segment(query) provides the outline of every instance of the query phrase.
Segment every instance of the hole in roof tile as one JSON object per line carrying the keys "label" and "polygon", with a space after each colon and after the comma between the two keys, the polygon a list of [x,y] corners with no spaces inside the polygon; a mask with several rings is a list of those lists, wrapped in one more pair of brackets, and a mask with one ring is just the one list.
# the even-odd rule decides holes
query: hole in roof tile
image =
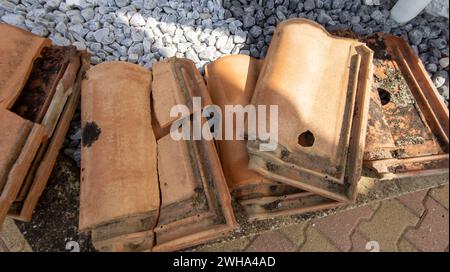
{"label": "hole in roof tile", "polygon": [[389,92],[382,88],[378,88],[377,90],[381,101],[382,106],[383,105],[385,105],[389,103],[391,99],[391,94]]}
{"label": "hole in roof tile", "polygon": [[298,136],[298,144],[304,147],[309,147],[313,146],[314,142],[315,142],[315,138],[312,132],[308,130],[302,133]]}

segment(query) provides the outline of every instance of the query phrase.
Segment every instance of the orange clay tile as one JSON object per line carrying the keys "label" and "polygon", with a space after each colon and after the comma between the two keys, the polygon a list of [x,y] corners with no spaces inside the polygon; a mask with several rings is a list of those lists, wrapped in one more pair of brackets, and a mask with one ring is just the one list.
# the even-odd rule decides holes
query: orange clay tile
{"label": "orange clay tile", "polygon": [[387,179],[410,176],[427,175],[448,172],[449,162],[448,150],[449,146],[449,112],[430,79],[423,65],[411,48],[403,39],[386,34],[378,33],[363,39],[375,52],[374,65],[374,82],[372,90],[371,102],[364,160],[364,165],[374,170],[380,178]]}
{"label": "orange clay tile", "polygon": [[[223,57],[212,63],[206,67],[205,77],[207,81],[207,87],[213,103],[221,108],[223,114],[225,114],[225,105],[240,105],[244,107],[248,105],[254,90],[259,71],[263,61],[255,59],[245,55],[232,55]],[[228,186],[231,192],[247,186],[268,184],[272,183],[256,172],[248,169],[248,163],[249,159],[245,140],[224,140],[225,134],[222,126],[221,135],[223,140],[216,140],[217,148],[222,165],[223,170],[227,180]],[[233,119],[234,123],[233,128],[234,134],[236,134],[236,128],[235,119]]]}
{"label": "orange clay tile", "polygon": [[183,141],[175,141],[171,139],[170,134],[158,140],[157,144],[158,156],[158,172],[161,194],[161,210],[164,211],[160,216],[159,223],[166,223],[170,220],[196,213],[196,209],[202,210],[208,203],[205,198],[203,202],[195,202],[198,194],[204,194],[203,184],[201,179],[196,178],[197,174],[193,169],[195,166],[196,162],[191,162],[187,143]]}
{"label": "orange clay tile", "polygon": [[[133,64],[116,62],[99,64],[88,71],[82,86],[82,120],[83,128],[82,167],[80,207],[80,230],[92,230],[92,240],[97,249],[107,251],[170,251],[192,246],[220,237],[234,228],[236,224],[231,206],[231,200],[213,141],[175,141],[168,135],[169,131],[154,122],[156,118],[152,118],[152,113],[157,114],[158,97],[150,100],[151,73]],[[171,65],[174,70],[183,74],[186,78],[172,83],[177,90],[185,88],[186,93],[192,93],[200,88],[206,90],[203,80],[191,84],[199,71],[187,61],[173,59]],[[154,74],[152,87],[161,86],[157,81],[166,80],[164,72],[162,77]],[[151,127],[162,130],[157,134],[159,139],[157,144]],[[208,92],[202,95],[209,99]],[[158,171],[154,168],[158,163]]]}
{"label": "orange clay tile", "polygon": [[[42,125],[48,130],[48,137],[50,138],[54,128],[57,124],[63,108],[71,91],[70,86],[74,83],[75,77],[80,65],[80,58],[75,47],[50,46],[43,49],[40,57],[34,63],[33,68],[27,81],[19,96],[10,110],[23,118]],[[36,172],[47,149],[50,139],[40,146],[21,188],[19,194],[10,210],[9,215],[17,214],[22,207],[24,199],[30,190],[31,185],[33,184]],[[65,133],[53,139],[62,143]],[[31,213],[35,204],[29,203],[29,219],[31,219]],[[46,172],[49,176],[54,162]],[[63,88],[63,81],[66,81],[67,89]],[[71,120],[65,120],[67,127]],[[60,147],[53,151],[57,154]]]}
{"label": "orange clay tile", "polygon": [[[57,129],[56,136],[51,137],[56,127],[68,127],[79,97],[75,95],[73,99],[71,113],[66,106],[64,118],[59,118],[72,91],[64,92],[58,89],[70,89],[75,79],[74,76],[79,68],[79,55],[72,47],[52,47],[48,39],[44,39],[23,30],[4,24],[0,24],[0,69],[0,114],[1,124],[0,135],[3,140],[0,144],[0,224],[7,214],[19,220],[30,220],[33,210],[51,172],[56,157],[65,135],[61,128]],[[40,68],[51,63],[51,73]],[[54,99],[56,95],[61,96],[67,99]],[[26,115],[28,111],[33,113],[33,117]],[[41,120],[46,117],[46,121]]]}
{"label": "orange clay tile", "polygon": [[35,59],[39,57],[41,51],[44,46],[49,46],[51,43],[49,39],[39,37],[19,28],[2,23],[0,23],[0,54],[1,58],[0,65],[0,108],[10,108],[17,98],[31,71]]}
{"label": "orange clay tile", "polygon": [[67,99],[59,100],[56,99],[56,94],[49,107],[62,107],[51,117],[55,119],[55,127],[50,139],[43,145],[40,148],[34,162],[28,173],[25,183],[29,182],[28,187],[23,184],[20,192],[9,212],[8,216],[23,221],[30,221],[34,210],[41,195],[44,190],[49,178],[68,129],[75,110],[79,102],[82,76],[89,67],[89,55],[83,52],[81,56],[74,58],[67,68],[58,85],[62,90],[63,96]]}
{"label": "orange clay tile", "polygon": [[8,180],[9,171],[14,164],[20,154],[22,148],[32,127],[32,123],[30,121],[23,119],[11,112],[2,108],[0,111],[0,130],[2,133],[2,141],[0,141],[0,193]]}
{"label": "orange clay tile", "polygon": [[162,200],[158,224],[155,229],[156,241],[153,251],[171,251],[193,246],[214,239],[224,236],[237,225],[232,210],[230,196],[213,141],[202,140],[198,141],[188,140],[174,141],[169,134],[158,140],[158,169]]}
{"label": "orange clay tile", "polygon": [[281,196],[285,195],[299,193],[304,191],[298,188],[281,183],[273,181],[267,180],[268,182],[264,183],[260,183],[250,184],[234,190],[232,194],[236,199],[240,201],[244,200],[260,198],[260,197],[277,196]]}
{"label": "orange clay tile", "polygon": [[170,117],[170,112],[173,106],[178,105],[185,105],[190,109],[190,113],[193,113],[192,97],[202,97],[202,107],[211,104],[203,78],[191,60],[176,58],[169,58],[169,59],[155,63],[153,67],[153,78],[155,79],[152,84],[152,96],[156,120],[161,128],[169,126],[181,116]]}
{"label": "orange clay tile", "polygon": [[[151,124],[150,98],[152,77],[150,71],[134,64],[122,62],[105,62],[91,68],[86,74],[82,84],[82,147],[79,230],[84,231],[95,229],[109,234],[115,231],[116,235],[104,237],[98,240],[103,240],[121,235],[151,230],[156,224],[160,202],[157,172],[157,147]],[[131,227],[127,222],[136,222]]]}
{"label": "orange clay tile", "polygon": [[[258,220],[276,217],[303,213],[325,208],[336,207],[337,202],[332,200],[311,194],[291,186],[266,179],[259,174],[249,169],[249,159],[245,140],[217,140],[216,144],[230,191],[243,207],[250,220]],[[239,105],[244,106],[248,105],[258,78],[260,68],[263,62],[244,55],[233,55],[220,58],[206,67],[206,76],[208,90],[211,95],[212,102],[224,111],[225,105]],[[222,130],[222,137],[225,135]]]}
{"label": "orange clay tile", "polygon": [[0,144],[0,163],[2,176],[5,180],[3,183],[3,187],[0,191],[0,224],[1,226],[11,206],[19,193],[21,187],[40,145],[46,140],[47,136],[45,128],[38,124],[33,124],[4,109],[0,109],[0,129],[3,138]]}
{"label": "orange clay tile", "polygon": [[346,202],[354,201],[356,197],[356,185],[360,178],[367,123],[367,117],[369,101],[369,92],[372,76],[372,51],[356,40],[334,37],[318,24],[304,19],[290,19],[279,24],[275,32],[259,77],[252,100],[253,105],[278,105],[278,143],[276,151],[260,152],[258,141],[248,141],[248,149],[254,170],[268,178],[339,201]]}

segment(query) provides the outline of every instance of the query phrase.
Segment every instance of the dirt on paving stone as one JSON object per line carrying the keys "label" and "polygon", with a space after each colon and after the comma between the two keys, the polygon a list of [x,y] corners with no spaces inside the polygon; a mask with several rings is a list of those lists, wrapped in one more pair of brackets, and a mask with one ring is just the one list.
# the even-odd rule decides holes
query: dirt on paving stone
{"label": "dirt on paving stone", "polygon": [[25,222],[15,221],[18,227],[28,241],[33,250],[39,252],[62,252],[76,250],[76,248],[69,246],[78,243],[80,252],[88,252],[95,251],[90,239],[90,234],[78,234],[79,198],[79,169],[74,161],[61,152],[58,157],[57,162],[54,168],[45,190],[40,198],[31,222]]}

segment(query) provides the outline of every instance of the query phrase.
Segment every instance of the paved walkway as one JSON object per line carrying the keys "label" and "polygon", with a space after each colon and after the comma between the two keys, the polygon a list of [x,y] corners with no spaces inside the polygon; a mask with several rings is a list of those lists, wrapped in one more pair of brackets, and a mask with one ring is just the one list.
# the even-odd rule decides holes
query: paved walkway
{"label": "paved walkway", "polygon": [[344,212],[259,235],[250,239],[242,239],[219,245],[206,246],[197,250],[204,251],[250,251],[254,252],[275,251],[285,252],[298,251],[302,252],[327,251],[401,251],[405,252],[418,251],[449,251],[449,185],[442,187],[410,194],[394,199]]}
{"label": "paved walkway", "polygon": [[31,252],[32,250],[30,246],[21,233],[17,227],[12,219],[7,218],[4,223],[2,228],[0,232],[0,252]]}

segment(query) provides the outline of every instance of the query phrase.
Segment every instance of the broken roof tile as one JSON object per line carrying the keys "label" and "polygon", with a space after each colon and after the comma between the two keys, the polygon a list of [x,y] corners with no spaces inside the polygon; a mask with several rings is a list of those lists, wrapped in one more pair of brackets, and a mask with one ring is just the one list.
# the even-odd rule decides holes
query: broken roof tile
{"label": "broken roof tile", "polygon": [[154,80],[152,84],[152,94],[155,116],[158,123],[161,128],[170,126],[174,121],[186,116],[170,116],[171,109],[176,105],[186,105],[190,110],[191,115],[193,112],[193,106],[192,97],[202,97],[202,107],[212,104],[211,103],[203,78],[191,60],[178,58],[170,58],[156,63],[155,63],[152,69]]}
{"label": "broken roof tile", "polygon": [[0,193],[7,182],[9,172],[11,168],[14,164],[17,159],[28,136],[32,126],[32,124],[30,121],[26,120],[7,110],[1,108],[0,113],[0,131],[2,131],[2,140],[0,143]]}
{"label": "broken roof tile", "polygon": [[57,158],[59,151],[63,144],[65,136],[69,128],[70,122],[77,107],[80,99],[81,79],[83,74],[89,67],[89,57],[87,53],[81,53],[81,57],[77,56],[69,64],[66,71],[58,84],[57,90],[46,114],[49,118],[49,122],[45,122],[45,117],[42,123],[45,125],[52,124],[46,128],[52,133],[50,139],[40,146],[38,154],[34,160],[19,194],[9,211],[8,216],[23,221],[30,221],[34,210],[41,195],[45,188]]}
{"label": "broken roof tile", "polygon": [[275,197],[264,197],[246,200],[240,202],[246,212],[249,216],[249,220],[262,220],[272,218],[279,216],[285,216],[296,215],[304,213],[327,209],[336,208],[345,204],[346,203],[339,202],[308,192],[301,192]]}
{"label": "broken roof tile", "polygon": [[93,240],[94,247],[100,251],[105,252],[140,252],[147,251],[153,247],[154,237],[154,233],[151,229],[150,231],[146,231],[129,233],[113,237],[106,240]]}
{"label": "broken roof tile", "polygon": [[[43,118],[47,113],[60,80],[64,75],[69,64],[70,63],[79,58],[75,47],[50,46],[42,49],[40,57],[36,59],[31,72],[24,87],[11,109],[13,111],[24,118],[34,122],[41,123]],[[79,67],[79,62],[74,64]]]}
{"label": "broken roof tile", "polygon": [[[79,55],[74,48],[66,47],[51,46],[50,40],[42,38],[20,29],[6,24],[0,24],[0,112],[1,126],[6,126],[0,130],[2,141],[0,145],[0,223],[6,214],[20,220],[30,220],[32,212],[50,174],[56,157],[65,135],[60,131],[56,137],[51,137],[55,127],[68,126],[73,113],[63,119],[59,118],[62,112],[67,110],[66,101],[71,95],[74,77],[64,77],[70,69],[72,75],[76,74],[79,67]],[[72,102],[72,108],[76,107],[76,102]],[[55,55],[55,50],[61,53]],[[61,142],[57,146],[54,142]],[[56,96],[63,99],[55,99]],[[49,157],[49,153],[54,154]]]}
{"label": "broken roof tile", "polygon": [[[83,131],[81,196],[80,201],[80,230],[92,230],[92,240],[99,250],[150,251],[163,251],[180,249],[208,241],[220,237],[234,228],[236,224],[231,206],[231,200],[213,142],[204,140],[198,141],[174,141],[168,131],[157,134],[160,139],[156,142],[152,129],[152,113],[157,112],[154,108],[158,102],[150,100],[150,91],[152,76],[150,72],[134,64],[115,62],[99,64],[87,72],[82,88],[82,117]],[[196,77],[197,70],[186,62],[173,60],[173,68],[186,75],[186,80],[172,82],[178,90]],[[206,89],[203,81],[196,81],[196,86],[189,85],[190,91],[200,88]],[[156,75],[153,78],[153,87],[160,85],[154,81],[167,80]],[[206,99],[210,97],[205,93]]]}
{"label": "broken roof tile", "polygon": [[375,51],[374,66],[374,84],[373,84],[364,162],[365,166],[375,170],[380,178],[387,179],[410,176],[427,175],[448,172],[449,158],[448,152],[449,146],[449,112],[443,101],[439,97],[438,93],[421,62],[407,43],[401,38],[386,34],[378,33],[362,39]]}
{"label": "broken roof tile", "polygon": [[[9,159],[10,154],[0,154],[1,158],[0,159],[1,165],[6,165],[2,161],[7,157],[7,168],[4,169],[7,177],[2,190],[0,192],[0,224],[2,224],[11,206],[15,200],[18,194],[40,145],[47,139],[47,132],[45,128],[39,124],[32,124],[30,129],[22,127],[23,123],[10,123],[10,120],[14,119],[13,117],[9,116],[10,112],[2,109],[0,109],[0,123],[10,124],[12,126],[1,132],[6,133],[3,131],[13,132],[14,125],[19,125],[18,135],[13,135],[16,137],[21,134],[20,146],[17,146],[18,143],[13,143],[11,147],[20,149],[18,153],[14,152],[12,160]],[[4,142],[8,145],[12,142]],[[5,119],[1,118],[6,115]]]}

